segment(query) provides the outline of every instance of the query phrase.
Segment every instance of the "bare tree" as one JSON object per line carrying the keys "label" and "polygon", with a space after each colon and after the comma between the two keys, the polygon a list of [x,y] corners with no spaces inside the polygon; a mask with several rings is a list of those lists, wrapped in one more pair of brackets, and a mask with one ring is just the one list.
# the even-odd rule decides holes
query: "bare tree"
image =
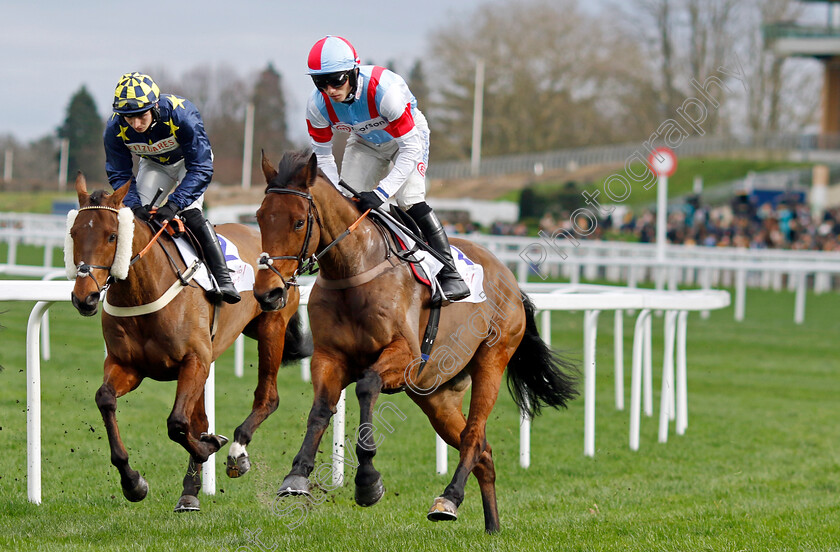
{"label": "bare tree", "polygon": [[[736,0],[685,0],[685,10],[687,15],[688,37],[687,51],[689,74],[691,78],[701,80],[718,72],[719,68],[733,64],[732,54],[740,35],[738,27],[738,7],[743,7],[743,3]],[[718,109],[709,110],[705,130],[714,133],[720,130],[719,123],[722,111]],[[724,102],[725,90],[715,87],[706,92],[718,103]]]}
{"label": "bare tree", "polygon": [[745,65],[748,83],[745,99],[745,125],[751,131],[760,132],[801,129],[803,125],[813,123],[819,110],[819,86],[821,82],[820,65],[817,61],[804,58],[791,59],[778,55],[762,31],[763,27],[768,24],[793,21],[799,18],[805,12],[800,4],[793,0],[752,0],[749,4],[750,10],[743,22],[745,56],[753,62]]}
{"label": "bare tree", "polygon": [[636,44],[598,18],[581,11],[574,0],[511,2],[481,6],[461,20],[455,19],[431,35],[432,59],[437,65],[432,73],[437,79],[430,82],[434,100],[432,107],[432,154],[435,159],[469,156],[471,136],[475,69],[477,60],[484,61],[485,77],[482,148],[485,155],[547,150],[615,141],[639,136],[638,129],[615,123],[631,118],[624,105],[614,99],[635,88],[642,65]]}
{"label": "bare tree", "polygon": [[[247,82],[231,67],[227,65],[211,66],[205,65],[195,67],[185,72],[177,79],[170,77],[163,69],[149,74],[156,78],[163,94],[172,93],[189,99],[200,111],[214,154],[214,181],[229,184],[241,181],[242,154],[244,139],[244,128],[245,108],[251,95],[253,86]],[[164,78],[158,79],[155,74],[160,74]]]}

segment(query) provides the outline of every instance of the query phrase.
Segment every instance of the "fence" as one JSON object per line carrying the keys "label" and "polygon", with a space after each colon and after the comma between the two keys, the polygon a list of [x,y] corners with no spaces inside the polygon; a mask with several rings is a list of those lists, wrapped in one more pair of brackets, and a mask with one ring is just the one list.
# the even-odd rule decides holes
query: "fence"
{"label": "fence", "polygon": [[[558,286],[552,293],[538,292],[530,294],[541,314],[542,335],[550,340],[550,312],[555,311],[584,311],[585,322],[584,327],[584,455],[593,456],[595,449],[595,340],[598,314],[603,310],[615,310],[616,348],[615,379],[617,408],[623,409],[623,344],[619,341],[623,334],[623,313],[625,309],[640,310],[634,334],[631,403],[630,448],[638,450],[641,395],[644,390],[645,414],[652,415],[652,377],[650,317],[651,309],[666,309],[665,359],[663,365],[663,389],[659,431],[659,442],[667,441],[668,421],[676,418],[676,432],[681,435],[687,426],[686,335],[687,312],[691,310],[722,308],[729,304],[729,293],[718,291],[658,292],[650,290],[619,289],[601,286]],[[6,280],[0,291],[0,301],[37,301],[28,319],[26,344],[27,410],[27,485],[29,501],[37,504],[41,502],[40,381],[39,335],[43,316],[55,301],[69,301],[74,282],[53,281]],[[333,477],[337,484],[343,481],[343,447],[345,424],[345,393],[343,390],[334,418],[333,463]],[[215,424],[215,371],[212,365],[205,388],[206,408],[211,434]],[[530,463],[530,423],[523,415],[520,425],[520,464],[526,468]],[[204,465],[203,472],[205,494],[215,494],[215,462],[212,456]],[[446,444],[437,436],[436,453],[438,473],[446,473]],[[301,305],[307,304],[311,286],[301,286]],[[674,355],[676,351],[676,377],[674,373]],[[676,378],[676,391],[671,383]]]}
{"label": "fence", "polygon": [[[465,237],[486,247],[512,269],[520,282],[537,279],[565,279],[574,285],[586,281],[602,280],[635,288],[644,282],[653,282],[657,290],[676,290],[682,287],[735,287],[735,320],[743,321],[746,311],[746,290],[750,287],[780,291],[786,288],[796,294],[793,318],[798,325],[804,322],[807,290],[811,289],[818,294],[838,289],[840,282],[840,252],[769,250],[673,245],[666,246],[666,262],[657,261],[655,244],[589,241],[574,242],[556,237],[522,237],[472,234]],[[52,215],[17,215],[0,213],[0,241],[8,244],[7,262],[0,265],[0,273],[21,276],[42,276],[55,270],[51,265],[53,248],[64,246],[64,217]],[[17,243],[44,246],[44,267],[17,265],[14,252]]]}
{"label": "fence", "polygon": [[[432,179],[451,179],[512,174],[531,174],[555,170],[570,170],[589,165],[623,164],[638,151],[645,160],[649,152],[640,143],[576,148],[547,152],[482,158],[478,174],[473,174],[470,160],[434,163],[430,164],[427,174]],[[743,136],[717,137],[698,137],[688,138],[680,144],[677,153],[682,156],[719,154],[742,150],[795,151],[800,153],[800,158],[806,159],[809,153],[829,149],[836,149],[838,144],[834,137],[788,133],[768,133]]]}

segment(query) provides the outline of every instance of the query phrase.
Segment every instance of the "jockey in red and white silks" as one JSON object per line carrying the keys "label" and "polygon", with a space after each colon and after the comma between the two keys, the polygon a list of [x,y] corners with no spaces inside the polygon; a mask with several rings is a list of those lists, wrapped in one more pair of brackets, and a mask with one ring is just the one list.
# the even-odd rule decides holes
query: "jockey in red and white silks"
{"label": "jockey in red and white silks", "polygon": [[[425,199],[425,173],[429,150],[429,129],[425,118],[416,105],[416,100],[402,77],[387,69],[377,66],[360,66],[355,94],[343,102],[332,101],[323,90],[315,89],[310,96],[307,107],[307,124],[313,150],[318,158],[319,166],[333,183],[338,183],[339,175],[332,149],[333,129],[350,132],[342,163],[341,176],[348,184],[363,191],[373,190],[384,200],[394,196],[401,207],[408,208]],[[388,171],[391,161],[394,167]]]}
{"label": "jockey in red and white silks", "polygon": [[[349,41],[341,37],[327,36],[315,43],[308,57],[308,73],[316,86],[307,104],[307,124],[313,150],[325,175],[337,186],[340,178],[355,189],[360,191],[357,206],[361,212],[377,208],[386,200],[392,197],[418,225],[430,246],[446,261],[437,278],[447,299],[451,301],[462,300],[470,295],[469,289],[454,267],[448,239],[441,223],[432,209],[425,201],[425,176],[429,152],[429,128],[424,116],[417,107],[417,102],[402,77],[380,66],[361,66],[355,49]],[[334,128],[350,133],[344,153],[340,177],[332,150]]]}

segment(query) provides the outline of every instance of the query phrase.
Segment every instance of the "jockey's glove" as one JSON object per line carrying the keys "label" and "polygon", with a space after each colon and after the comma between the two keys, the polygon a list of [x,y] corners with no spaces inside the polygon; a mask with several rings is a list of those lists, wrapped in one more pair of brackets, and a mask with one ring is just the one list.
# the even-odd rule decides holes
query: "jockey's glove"
{"label": "jockey's glove", "polygon": [[149,206],[145,205],[138,205],[140,206],[135,206],[131,208],[136,217],[137,217],[144,221],[148,221],[152,218],[152,214],[150,212]]}
{"label": "jockey's glove", "polygon": [[176,205],[170,201],[158,209],[153,218],[158,222],[163,225],[171,221],[180,209]]}
{"label": "jockey's glove", "polygon": [[377,193],[373,191],[360,192],[357,202],[358,210],[363,213],[369,209],[375,209],[382,205],[383,201]]}

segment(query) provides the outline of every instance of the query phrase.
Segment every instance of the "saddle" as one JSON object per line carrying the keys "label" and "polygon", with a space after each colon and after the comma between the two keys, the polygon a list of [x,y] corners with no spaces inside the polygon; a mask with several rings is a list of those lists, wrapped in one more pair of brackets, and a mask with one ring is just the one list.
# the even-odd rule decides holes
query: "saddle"
{"label": "saddle", "polygon": [[[422,253],[422,249],[416,242],[410,249],[402,238],[392,226],[388,224],[380,217],[376,216],[374,222],[386,231],[395,247],[395,255],[410,266],[414,278],[421,284],[430,288],[432,295],[432,304],[441,302],[443,298],[439,286],[434,283],[435,276],[429,274],[421,263],[422,258],[415,257],[418,252]],[[415,221],[403,210],[391,204],[389,213],[418,237],[423,235]],[[372,211],[374,215],[379,214]]]}
{"label": "saddle", "polygon": [[[189,267],[197,260],[201,262],[192,279],[203,289],[209,292],[215,289],[210,277],[210,273],[203,250],[198,240],[180,218],[176,216],[165,229],[180,255],[182,261]],[[223,235],[217,233],[235,288],[240,292],[253,289],[255,278],[254,270],[249,264],[243,261],[235,245]],[[168,251],[164,249],[179,280],[185,281],[182,273]],[[162,225],[158,222],[153,220],[148,222],[157,233]]]}

